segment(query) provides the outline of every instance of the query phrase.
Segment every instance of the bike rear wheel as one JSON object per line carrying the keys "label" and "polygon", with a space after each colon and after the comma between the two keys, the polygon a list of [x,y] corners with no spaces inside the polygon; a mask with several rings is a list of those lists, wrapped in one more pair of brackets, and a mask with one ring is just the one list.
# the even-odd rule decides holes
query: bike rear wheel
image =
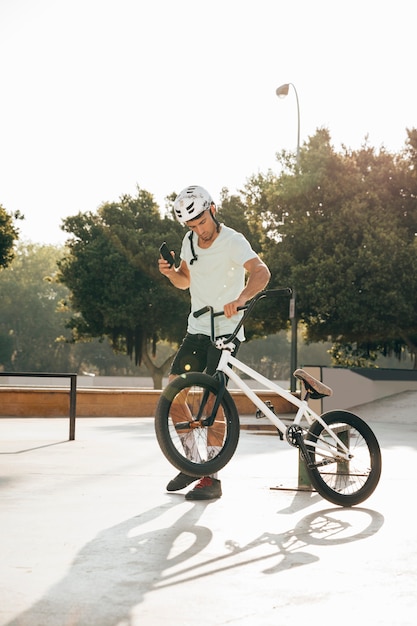
{"label": "bike rear wheel", "polygon": [[[219,381],[204,373],[188,373],[177,377],[163,390],[157,406],[155,418],[155,429],[157,440],[161,450],[170,463],[185,474],[198,477],[211,475],[223,468],[232,457],[238,444],[240,429],[239,416],[234,402],[227,389],[223,389],[221,400],[220,395],[221,386]],[[213,425],[209,427],[205,421],[212,413],[216,400],[220,400]]]}
{"label": "bike rear wheel", "polygon": [[308,455],[308,469],[312,484],[324,498],[335,504],[347,507],[361,503],[371,495],[379,482],[382,464],[380,447],[372,430],[362,419],[350,412],[338,410],[325,413],[321,417],[330,430],[337,434],[343,444],[348,448],[351,458],[346,460],[340,456],[341,446],[337,444],[321,423],[317,421],[312,424],[306,436],[305,443]]}

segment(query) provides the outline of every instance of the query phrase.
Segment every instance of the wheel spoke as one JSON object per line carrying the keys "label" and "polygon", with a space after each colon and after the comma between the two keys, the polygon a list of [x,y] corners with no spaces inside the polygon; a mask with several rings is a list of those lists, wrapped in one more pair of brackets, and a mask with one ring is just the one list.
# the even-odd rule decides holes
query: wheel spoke
{"label": "wheel spoke", "polygon": [[170,462],[183,472],[192,475],[209,475],[221,469],[230,459],[236,449],[240,431],[238,414],[234,403],[229,393],[224,389],[220,397],[218,381],[206,374],[192,373],[176,379],[165,388],[158,404],[155,419],[155,429],[161,449]]}

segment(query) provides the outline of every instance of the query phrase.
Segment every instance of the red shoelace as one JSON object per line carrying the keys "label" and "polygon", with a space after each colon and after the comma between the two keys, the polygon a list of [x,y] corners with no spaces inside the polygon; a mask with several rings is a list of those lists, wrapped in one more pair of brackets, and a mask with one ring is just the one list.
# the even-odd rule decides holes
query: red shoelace
{"label": "red shoelace", "polygon": [[210,477],[202,477],[195,487],[195,489],[200,488],[202,488],[212,486],[213,482],[212,478]]}

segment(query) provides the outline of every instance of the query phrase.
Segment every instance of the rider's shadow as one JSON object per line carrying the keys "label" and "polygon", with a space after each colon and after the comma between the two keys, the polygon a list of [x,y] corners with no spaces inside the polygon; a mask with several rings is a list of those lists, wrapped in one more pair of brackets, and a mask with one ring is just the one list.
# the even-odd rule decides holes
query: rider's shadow
{"label": "rider's shadow", "polygon": [[[142,602],[144,597],[163,576],[164,571],[182,561],[186,561],[205,548],[212,539],[212,533],[208,528],[196,525],[208,503],[199,503],[188,509],[173,522],[171,513],[175,505],[181,502],[173,497],[169,503],[157,507],[101,532],[78,553],[66,576],[48,590],[42,598],[25,612],[6,624],[8,626],[37,623],[40,618],[44,618],[43,624],[70,624],[74,626],[83,626],[88,623],[106,626],[130,622],[130,614],[133,608]],[[194,543],[176,556],[170,556],[177,539],[186,529],[194,534]],[[164,526],[163,521],[164,513],[169,515],[169,524]],[[146,525],[151,522],[153,527],[146,531]],[[159,523],[154,523],[159,518]]]}

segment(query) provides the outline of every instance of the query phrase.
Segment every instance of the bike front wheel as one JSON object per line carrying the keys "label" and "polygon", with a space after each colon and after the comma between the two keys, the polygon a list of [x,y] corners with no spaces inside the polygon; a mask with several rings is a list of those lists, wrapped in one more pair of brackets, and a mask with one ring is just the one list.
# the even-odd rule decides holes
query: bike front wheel
{"label": "bike front wheel", "polygon": [[[338,410],[325,413],[321,417],[327,427],[317,421],[313,423],[308,432],[305,441],[308,457],[308,470],[312,484],[324,498],[335,504],[347,507],[361,503],[371,495],[379,482],[382,464],[380,447],[372,430],[362,419],[350,412]],[[344,447],[348,449],[349,460],[342,456],[340,452],[345,452]],[[331,434],[337,435],[339,443]]]}
{"label": "bike front wheel", "polygon": [[[224,467],[232,457],[238,445],[240,430],[239,416],[234,402],[229,392],[223,388],[218,380],[204,373],[195,372],[180,375],[168,384],[162,393],[156,409],[155,420],[155,432],[160,449],[171,464],[185,474],[198,477],[214,474]],[[215,411],[213,424],[209,423]]]}

